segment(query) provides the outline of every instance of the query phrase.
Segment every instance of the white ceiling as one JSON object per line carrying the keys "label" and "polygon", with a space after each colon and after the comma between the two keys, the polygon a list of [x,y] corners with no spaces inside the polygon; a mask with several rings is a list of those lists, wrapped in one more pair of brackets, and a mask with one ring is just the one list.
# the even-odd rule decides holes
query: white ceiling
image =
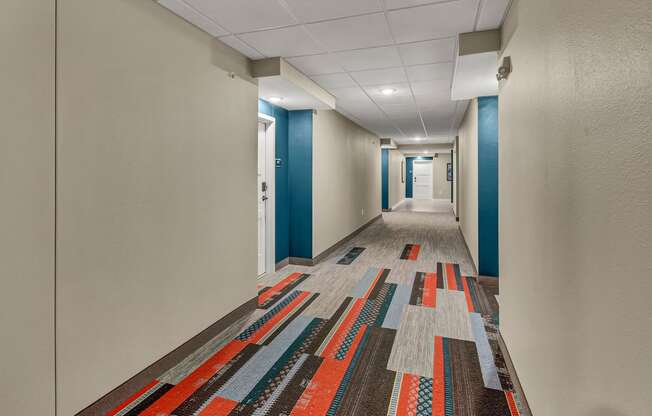
{"label": "white ceiling", "polygon": [[[383,137],[394,138],[397,143],[449,143],[455,135],[468,101],[451,101],[451,85],[453,77],[457,34],[499,28],[511,0],[158,0],[162,5],[253,59],[281,56],[337,98],[337,110]],[[379,91],[384,88],[394,88],[396,93],[387,97]]]}

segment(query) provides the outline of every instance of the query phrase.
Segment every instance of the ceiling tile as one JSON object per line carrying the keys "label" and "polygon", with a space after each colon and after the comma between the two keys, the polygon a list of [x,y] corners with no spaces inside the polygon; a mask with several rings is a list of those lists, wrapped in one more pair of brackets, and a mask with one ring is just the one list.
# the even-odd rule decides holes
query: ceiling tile
{"label": "ceiling tile", "polygon": [[455,58],[456,41],[454,36],[449,38],[399,45],[399,51],[405,65],[414,65],[447,62],[453,62]]}
{"label": "ceiling tile", "polygon": [[344,72],[343,66],[339,64],[338,60],[334,56],[327,54],[319,54],[321,55],[316,55],[297,57],[288,59],[288,62],[303,73],[309,76]]}
{"label": "ceiling tile", "polygon": [[372,14],[305,25],[306,27],[315,37],[320,43],[330,51],[336,51],[374,47],[384,45],[392,44],[393,40],[387,22],[383,13]]}
{"label": "ceiling tile", "polygon": [[450,98],[450,93],[447,91],[443,92],[435,92],[428,94],[415,95],[415,100],[418,106],[421,111],[426,111],[430,109],[435,109],[439,108],[443,105],[447,105],[451,103]]}
{"label": "ceiling tile", "polygon": [[284,28],[243,34],[238,37],[268,57],[284,56],[292,56],[318,54],[324,52],[320,48],[305,31],[302,26],[295,26]]}
{"label": "ceiling tile", "polygon": [[411,92],[408,84],[389,84],[382,87],[394,88],[398,91],[392,95],[384,95],[379,87],[375,86],[371,87],[365,87],[365,90],[374,101],[379,105],[393,104],[397,105],[414,103],[414,99]]}
{"label": "ceiling tile", "polygon": [[386,0],[386,6],[388,10],[400,8],[410,7],[439,2],[446,1],[448,0]]}
{"label": "ceiling tile", "polygon": [[393,68],[374,70],[351,72],[351,76],[362,86],[384,85],[389,84],[404,83],[408,82],[404,70],[401,66],[397,68]]}
{"label": "ceiling tile", "polygon": [[158,3],[167,8],[174,13],[213,36],[216,37],[228,34],[227,31],[192,7],[191,7],[182,1],[178,0],[158,0]]}
{"label": "ceiling tile", "polygon": [[318,75],[310,77],[323,88],[328,89],[332,89],[348,87],[355,87],[356,85],[355,81],[346,73],[339,73],[335,74]]}
{"label": "ceiling tile", "polygon": [[405,104],[390,104],[386,103],[380,104],[381,109],[390,117],[397,118],[406,118],[418,114],[416,105],[413,102]]}
{"label": "ceiling tile", "polygon": [[476,31],[496,29],[500,27],[509,6],[510,0],[482,0]]}
{"label": "ceiling tile", "polygon": [[453,63],[440,63],[438,64],[432,64],[413,66],[407,67],[406,70],[408,74],[408,77],[411,82],[417,82],[439,80],[446,80],[450,82],[452,78],[453,68]]}
{"label": "ceiling tile", "polygon": [[448,99],[450,99],[450,80],[432,80],[434,81],[415,82],[411,83],[412,89],[415,96],[424,95],[432,95],[443,96],[443,94],[446,94]]}
{"label": "ceiling tile", "polygon": [[388,18],[396,41],[400,43],[434,39],[455,36],[460,33],[474,31],[475,17],[479,0],[458,0],[453,2],[440,3],[388,12]]}
{"label": "ceiling tile", "polygon": [[285,0],[296,17],[303,22],[311,22],[329,19],[339,18],[382,11],[380,0],[330,0],[326,1],[320,0]]}
{"label": "ceiling tile", "polygon": [[402,62],[397,50],[393,45],[388,47],[372,48],[335,53],[334,55],[344,68],[349,71],[356,71],[396,67],[401,66]]}
{"label": "ceiling tile", "polygon": [[239,33],[296,24],[295,20],[290,14],[278,1],[260,0],[185,0],[185,1],[232,33]]}
{"label": "ceiling tile", "polygon": [[406,118],[390,118],[393,124],[403,132],[406,136],[410,137],[421,137],[425,136],[425,132],[422,124],[420,119],[417,115],[413,115]]}
{"label": "ceiling tile", "polygon": [[251,59],[261,59],[266,57],[261,54],[251,47],[243,42],[234,35],[222,37],[218,39],[232,48],[237,50],[243,54]]}
{"label": "ceiling tile", "polygon": [[372,102],[369,98],[361,88],[356,86],[357,87],[350,87],[329,89],[329,92],[335,96],[337,100],[338,104],[346,102]]}

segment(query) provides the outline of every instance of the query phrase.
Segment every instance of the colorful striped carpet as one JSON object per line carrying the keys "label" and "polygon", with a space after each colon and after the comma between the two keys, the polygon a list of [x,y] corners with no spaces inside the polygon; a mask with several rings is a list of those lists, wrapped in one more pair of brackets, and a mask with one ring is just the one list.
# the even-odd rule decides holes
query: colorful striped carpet
{"label": "colorful striped carpet", "polygon": [[[337,261],[330,284],[320,277],[298,271],[278,274],[276,281],[259,290],[259,307],[253,315],[235,323],[192,356],[145,386],[107,415],[114,416],[160,416],[277,415],[292,416],[315,415],[442,416],[465,415],[512,416],[525,414],[515,394],[498,345],[495,303],[474,279],[463,276],[458,265],[437,263],[433,270],[418,271],[399,279],[391,269],[356,265],[356,259],[364,252],[364,247],[355,247]],[[420,257],[420,245],[409,244],[396,252],[395,259],[413,263]]]}

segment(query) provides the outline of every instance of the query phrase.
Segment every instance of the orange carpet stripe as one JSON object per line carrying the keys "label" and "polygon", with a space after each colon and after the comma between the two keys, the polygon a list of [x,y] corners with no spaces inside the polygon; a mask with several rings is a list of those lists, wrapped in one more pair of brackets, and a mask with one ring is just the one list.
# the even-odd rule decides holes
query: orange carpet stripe
{"label": "orange carpet stripe", "polygon": [[445,381],[444,364],[443,341],[442,337],[435,337],[435,345],[433,370],[432,416],[445,416]]}
{"label": "orange carpet stripe", "polygon": [[310,292],[300,292],[302,293],[280,311],[273,317],[258,329],[248,340],[251,343],[256,343],[263,337],[280,321],[285,317],[305,299],[310,296]]}
{"label": "orange carpet stripe", "polygon": [[238,354],[250,342],[246,341],[233,340],[210,358],[203,364],[166,393],[157,401],[140,415],[143,416],[153,416],[168,415],[189,397],[207,381],[211,377]]}
{"label": "orange carpet stripe", "polygon": [[217,397],[209,403],[207,407],[202,410],[197,416],[225,416],[229,415],[234,408],[238,405],[238,402],[219,397]]}
{"label": "orange carpet stripe", "polygon": [[513,392],[509,391],[505,392],[505,393],[508,404],[509,409],[512,416],[520,416],[520,413],[516,404],[513,396]]}
{"label": "orange carpet stripe", "polygon": [[169,414],[189,397],[211,377],[245,348],[246,345],[257,342],[309,295],[311,295],[307,292],[303,292],[271,319],[262,326],[246,341],[234,340],[229,343],[182,381],[171,389],[156,402],[145,411],[141,416],[156,416]]}
{"label": "orange carpet stripe", "polygon": [[410,393],[410,388],[413,386],[417,386],[418,391],[419,376],[408,374],[404,374],[402,377],[401,388],[399,396],[399,400],[396,412],[396,416],[412,416],[415,414],[416,400],[412,401],[412,403],[409,399]]}
{"label": "orange carpet stripe", "polygon": [[426,273],[424,281],[423,295],[422,306],[435,307],[436,305],[437,281],[437,277],[436,273]]}
{"label": "orange carpet stripe", "polygon": [[463,288],[467,304],[468,310],[470,312],[475,312],[475,310],[472,299],[469,287],[466,278],[462,277],[462,280]]}
{"label": "orange carpet stripe", "polygon": [[367,325],[362,325],[354,339],[346,359],[342,360],[338,360],[330,358],[325,359],[295,405],[290,415],[293,416],[308,416],[325,415],[328,411],[336,395],[341,382],[364,335]]}
{"label": "orange carpet stripe", "polygon": [[275,295],[279,293],[286,287],[299,278],[303,274],[296,272],[290,275],[260,295],[258,299],[259,304],[263,304],[270,298]]}
{"label": "orange carpet stripe", "polygon": [[106,416],[113,416],[115,415],[124,409],[137,399],[144,394],[159,382],[156,380],[152,380],[151,382],[134,394],[113,410],[106,414]]}
{"label": "orange carpet stripe", "polygon": [[412,246],[410,253],[408,257],[409,260],[417,260],[420,250],[420,245],[416,245],[416,244]]}
{"label": "orange carpet stripe", "polygon": [[455,277],[455,272],[453,264],[447,263],[446,266],[446,273],[448,286],[448,290],[460,290],[458,289]]}
{"label": "orange carpet stripe", "polygon": [[381,276],[384,271],[384,269],[380,269],[377,275],[365,294],[363,298],[364,299],[368,299],[369,296],[378,282]]}
{"label": "orange carpet stripe", "polygon": [[[349,313],[338,329],[321,355],[323,358],[333,358],[339,349],[343,341],[357,319],[364,305],[364,299],[357,299]],[[352,349],[349,349],[349,354],[351,353]]]}

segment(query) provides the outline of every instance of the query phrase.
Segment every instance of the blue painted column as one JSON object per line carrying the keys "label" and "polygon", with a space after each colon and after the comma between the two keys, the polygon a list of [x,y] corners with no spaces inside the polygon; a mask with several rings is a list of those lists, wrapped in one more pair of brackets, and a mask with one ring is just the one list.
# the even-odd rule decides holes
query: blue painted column
{"label": "blue painted column", "polygon": [[384,210],[389,210],[389,149],[382,149],[381,156],[381,170],[382,198],[381,196],[382,208]]}
{"label": "blue painted column", "polygon": [[290,257],[312,259],[312,165],[313,161],[312,150],[312,140],[313,136],[312,125],[312,110],[289,111],[288,143],[289,161],[289,194],[290,216]]}
{"label": "blue painted column", "polygon": [[478,251],[478,271],[481,275],[498,277],[499,273],[499,264],[498,185],[498,139],[499,135],[498,116],[498,96],[478,97],[478,222],[479,226],[478,235],[479,244]]}

